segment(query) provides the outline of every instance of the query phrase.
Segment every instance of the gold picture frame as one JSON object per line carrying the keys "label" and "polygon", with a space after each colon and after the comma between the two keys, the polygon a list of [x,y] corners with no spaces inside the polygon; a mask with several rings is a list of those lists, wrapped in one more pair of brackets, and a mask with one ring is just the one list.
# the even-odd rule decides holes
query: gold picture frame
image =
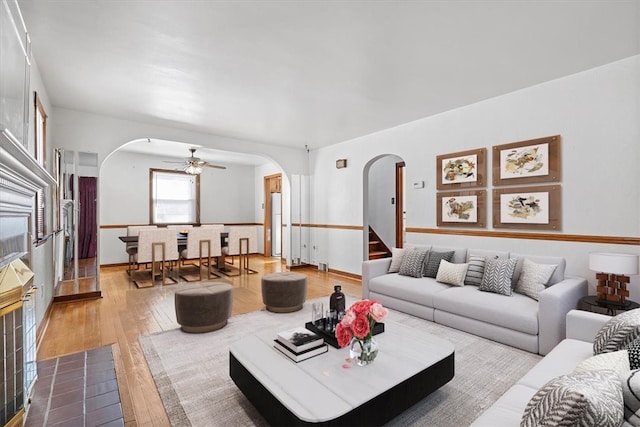
{"label": "gold picture frame", "polygon": [[475,187],[481,187],[485,186],[486,167],[486,148],[476,149],[441,155],[436,156],[437,186],[437,190],[451,190],[460,188]]}
{"label": "gold picture frame", "polygon": [[439,192],[436,194],[437,200],[437,227],[475,227],[482,228],[486,227],[486,190],[468,190],[470,191],[448,192]]}
{"label": "gold picture frame", "polygon": [[508,228],[538,230],[546,230],[561,231],[561,185],[548,185],[546,186],[535,186],[495,189],[493,191],[493,228]]}
{"label": "gold picture frame", "polygon": [[494,186],[515,185],[548,182],[559,182],[561,177],[561,139],[560,135],[553,136],[493,146],[492,176]]}

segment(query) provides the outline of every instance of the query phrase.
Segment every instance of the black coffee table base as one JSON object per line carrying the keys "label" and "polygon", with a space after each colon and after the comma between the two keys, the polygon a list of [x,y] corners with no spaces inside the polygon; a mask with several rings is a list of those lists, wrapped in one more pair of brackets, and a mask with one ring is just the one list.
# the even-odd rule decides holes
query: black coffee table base
{"label": "black coffee table base", "polygon": [[371,400],[336,419],[319,423],[311,423],[301,420],[297,417],[283,405],[230,353],[229,357],[230,375],[234,382],[247,398],[267,421],[270,425],[277,426],[308,425],[325,426],[383,425],[415,404],[451,380],[454,375],[454,353],[381,394]]}

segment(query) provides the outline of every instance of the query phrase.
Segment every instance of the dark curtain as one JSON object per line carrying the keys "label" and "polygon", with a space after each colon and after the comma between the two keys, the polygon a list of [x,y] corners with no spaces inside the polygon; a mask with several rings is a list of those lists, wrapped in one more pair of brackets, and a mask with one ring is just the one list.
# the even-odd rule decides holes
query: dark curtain
{"label": "dark curtain", "polygon": [[96,210],[97,188],[97,181],[96,177],[79,177],[79,201],[80,205],[78,231],[78,253],[79,259],[92,258],[96,256],[97,244],[97,214]]}

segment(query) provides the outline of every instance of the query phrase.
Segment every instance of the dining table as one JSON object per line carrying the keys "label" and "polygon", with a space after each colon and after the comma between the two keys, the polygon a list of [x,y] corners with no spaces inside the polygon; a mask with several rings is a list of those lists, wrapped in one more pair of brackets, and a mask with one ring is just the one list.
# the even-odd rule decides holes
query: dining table
{"label": "dining table", "polygon": [[[177,232],[178,251],[180,252],[181,250],[186,248],[188,236],[188,230]],[[136,247],[139,239],[139,235],[127,235],[123,236],[119,236],[119,239],[127,245],[127,247]],[[216,261],[217,269],[222,272],[227,272],[230,270],[225,267],[225,255],[223,250],[221,255],[216,257]],[[228,232],[220,232],[221,240],[221,247],[228,246]]]}

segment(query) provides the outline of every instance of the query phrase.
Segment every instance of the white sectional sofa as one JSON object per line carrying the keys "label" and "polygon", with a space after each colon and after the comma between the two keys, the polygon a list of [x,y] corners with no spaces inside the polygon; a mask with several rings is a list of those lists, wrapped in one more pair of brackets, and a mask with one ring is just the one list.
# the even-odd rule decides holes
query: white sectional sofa
{"label": "white sectional sofa", "polygon": [[539,301],[518,293],[507,296],[479,290],[477,286],[453,286],[437,282],[434,278],[424,277],[416,278],[388,272],[391,262],[390,258],[366,261],[362,265],[362,297],[380,301],[385,306],[419,317],[532,352],[545,355],[565,338],[566,313],[576,308],[580,298],[588,294],[587,282],[584,278],[565,276],[566,259],[557,257],[545,257],[496,251],[422,246],[436,252],[454,251],[452,263],[465,263],[472,256],[495,258],[519,258],[513,279],[515,285],[522,268],[522,263],[525,258],[539,264],[558,264],[544,291],[540,293]]}
{"label": "white sectional sofa", "polygon": [[[594,339],[598,332],[611,317],[602,314],[573,310],[567,314],[566,323],[566,337],[523,377],[472,423],[473,427],[519,426],[528,402],[547,382],[559,376],[572,373],[579,363],[593,356],[593,345]],[[627,421],[622,426],[631,426]]]}

